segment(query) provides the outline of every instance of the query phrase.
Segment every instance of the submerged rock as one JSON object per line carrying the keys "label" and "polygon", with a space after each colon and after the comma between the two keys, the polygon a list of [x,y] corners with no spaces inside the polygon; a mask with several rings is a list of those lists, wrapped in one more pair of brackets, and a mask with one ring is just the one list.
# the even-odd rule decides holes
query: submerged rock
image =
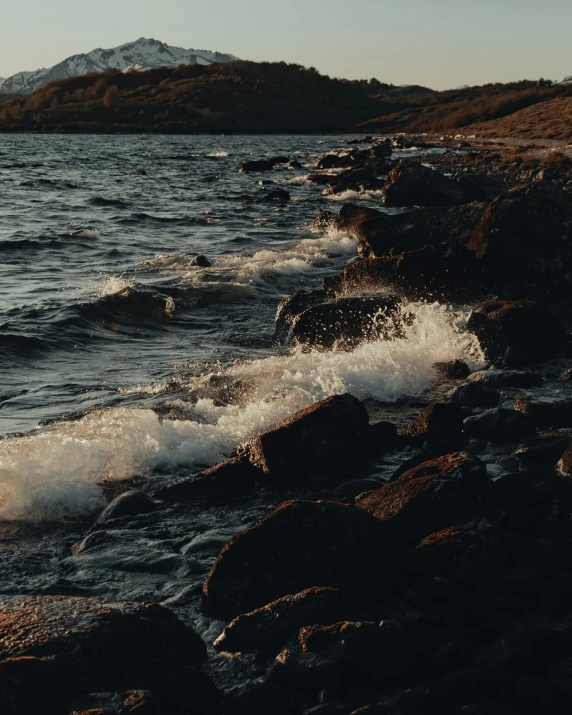
{"label": "submerged rock", "polygon": [[327,296],[324,290],[315,290],[307,291],[299,290],[281,301],[278,306],[275,321],[275,338],[281,342],[285,342],[291,330],[295,318],[310,307],[321,304],[327,301]]}
{"label": "submerged rock", "polygon": [[517,399],[513,407],[528,417],[531,424],[538,428],[553,429],[572,427],[572,400],[548,401],[533,401],[528,395]]}
{"label": "submerged rock", "polygon": [[549,358],[559,350],[563,343],[565,335],[564,329],[557,319],[545,308],[533,302],[521,301],[489,301],[477,305],[472,312],[467,323],[468,329],[476,335],[487,356],[491,359],[503,358],[508,350],[512,351],[512,360],[527,362]]}
{"label": "submerged rock", "polygon": [[239,173],[261,172],[270,171],[274,168],[275,164],[272,160],[254,160],[243,163],[239,169]]}
{"label": "submerged rock", "polygon": [[491,389],[480,383],[468,383],[470,384],[460,386],[455,389],[451,396],[453,401],[464,407],[470,408],[489,407],[493,407],[497,405],[500,399],[500,394],[495,390]]}
{"label": "submerged rock", "polygon": [[373,595],[373,587],[378,598],[383,597],[383,589],[391,574],[390,567],[398,556],[395,544],[387,541],[384,525],[362,509],[332,502],[288,501],[256,525],[234,536],[222,550],[205,583],[203,592],[207,611],[213,616],[230,619],[269,604],[284,596],[317,586],[337,588],[361,598]]}
{"label": "submerged rock", "polygon": [[104,510],[98,518],[98,522],[101,523],[126,516],[132,516],[140,514],[145,514],[154,511],[157,507],[156,502],[144,493],[138,490],[133,490],[124,493],[115,498]]}
{"label": "submerged rock", "polygon": [[488,410],[478,415],[465,419],[463,424],[464,432],[467,437],[498,442],[520,441],[532,433],[531,423],[524,414],[515,410],[500,407]]}
{"label": "submerged rock", "polygon": [[296,635],[300,628],[308,624],[319,623],[327,624],[334,623],[342,618],[347,607],[339,591],[331,588],[311,588],[297,594],[285,596],[263,607],[237,617],[228,625],[214,643],[215,648],[222,651],[275,653],[288,639]]}
{"label": "submerged rock", "polygon": [[211,267],[212,263],[206,256],[202,255],[198,255],[191,261],[190,265],[199,267],[204,268]]}
{"label": "submerged rock", "polygon": [[505,388],[522,388],[540,385],[543,381],[542,374],[535,372],[523,372],[512,370],[482,370],[471,374],[467,379],[471,383],[481,385],[494,389]]}
{"label": "submerged rock", "polygon": [[409,543],[414,544],[430,534],[457,524],[463,517],[470,518],[480,513],[489,502],[491,486],[484,463],[463,453],[453,453],[420,464],[407,471],[395,480],[357,502],[357,506],[367,511],[383,522],[392,527],[392,533],[397,534]]}
{"label": "submerged rock", "polygon": [[264,202],[286,202],[290,201],[291,197],[289,192],[281,189],[277,189],[265,195],[261,200]]}
{"label": "submerged rock", "polygon": [[463,415],[460,405],[455,402],[445,402],[441,403],[433,402],[421,411],[417,417],[404,429],[403,435],[413,439],[421,444],[427,449],[433,451],[444,451],[458,449],[462,443],[462,427]]}

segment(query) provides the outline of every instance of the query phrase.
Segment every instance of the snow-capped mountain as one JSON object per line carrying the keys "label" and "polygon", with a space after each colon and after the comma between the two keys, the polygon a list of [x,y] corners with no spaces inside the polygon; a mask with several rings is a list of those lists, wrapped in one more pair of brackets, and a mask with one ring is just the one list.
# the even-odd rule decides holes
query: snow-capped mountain
{"label": "snow-capped mountain", "polygon": [[564,85],[572,84],[572,75],[564,78],[559,84]]}
{"label": "snow-capped mountain", "polygon": [[144,70],[164,66],[174,67],[184,64],[194,64],[207,65],[216,62],[228,62],[239,59],[231,55],[204,50],[186,49],[170,46],[157,40],[141,38],[139,40],[108,50],[96,49],[87,54],[74,55],[51,67],[28,72],[22,72],[0,81],[0,92],[14,94],[30,94],[50,82],[68,77],[82,75],[91,72],[100,72],[110,68],[127,71],[131,69]]}

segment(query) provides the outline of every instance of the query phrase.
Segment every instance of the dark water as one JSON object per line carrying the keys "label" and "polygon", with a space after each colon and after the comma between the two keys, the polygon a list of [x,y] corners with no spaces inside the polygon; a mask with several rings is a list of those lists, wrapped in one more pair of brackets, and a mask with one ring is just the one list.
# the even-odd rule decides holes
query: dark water
{"label": "dark water", "polygon": [[[225,457],[239,440],[326,395],[346,391],[384,405],[421,394],[430,387],[432,362],[470,354],[475,343],[457,330],[461,318],[444,307],[421,306],[415,332],[402,341],[367,345],[353,353],[305,354],[278,349],[272,342],[274,317],[279,300],[296,290],[318,287],[323,277],[337,271],[356,255],[355,240],[340,234],[317,235],[308,228],[320,209],[342,205],[322,196],[321,188],[304,180],[321,153],[344,144],[344,137],[1,136],[0,140],[0,275],[3,287],[0,326],[1,353],[0,430],[3,435],[25,434],[3,440],[0,446],[0,514],[6,518],[77,515],[103,503],[98,481],[203,467]],[[302,170],[280,166],[266,174],[238,174],[238,168],[244,160],[284,154],[304,164]],[[260,201],[268,190],[279,187],[291,191],[292,202],[278,206]],[[381,208],[379,194],[339,196]],[[192,264],[196,254],[206,254],[213,266],[201,269]]]}

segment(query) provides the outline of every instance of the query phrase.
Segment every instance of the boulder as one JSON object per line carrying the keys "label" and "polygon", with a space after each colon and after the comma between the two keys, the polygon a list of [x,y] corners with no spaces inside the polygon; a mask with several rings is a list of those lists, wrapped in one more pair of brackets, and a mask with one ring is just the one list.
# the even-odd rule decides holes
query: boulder
{"label": "boulder", "polygon": [[464,453],[453,453],[420,464],[407,471],[395,480],[370,494],[355,504],[391,527],[393,532],[413,545],[430,534],[457,524],[463,518],[469,519],[482,512],[490,500],[491,486],[485,466],[481,461]]}
{"label": "boulder", "polygon": [[198,255],[191,261],[190,265],[198,267],[205,268],[211,267],[212,263],[206,256],[202,255]]}
{"label": "boulder", "polygon": [[387,542],[385,526],[362,509],[332,502],[289,501],[284,503],[262,521],[233,537],[222,550],[205,583],[203,591],[205,606],[209,614],[216,617],[231,619],[271,603],[284,596],[317,586],[337,588],[363,598],[374,593],[379,600],[391,579],[392,566],[399,555],[398,544]]}
{"label": "boulder", "polygon": [[408,300],[429,300],[462,301],[473,300],[482,294],[481,286],[480,265],[474,254],[455,241],[425,247],[419,250],[407,251],[397,256],[374,258],[366,258],[352,262],[343,270],[335,282],[334,291],[341,293],[350,293],[377,290],[389,291]]}
{"label": "boulder", "polygon": [[275,653],[305,625],[319,623],[327,625],[341,620],[347,608],[339,591],[329,588],[314,587],[297,594],[285,596],[263,607],[237,617],[228,625],[214,643],[215,650],[231,652],[259,652],[269,654]]}
{"label": "boulder", "polygon": [[445,176],[437,171],[416,163],[401,161],[389,174],[386,181],[384,190],[385,196],[385,204],[389,206],[449,206],[464,203],[465,199],[463,192],[458,183],[452,179]]}
{"label": "boulder", "polygon": [[572,400],[546,401],[533,401],[528,395],[515,400],[514,408],[527,416],[531,424],[538,428],[550,429],[567,428],[572,427]]}
{"label": "boulder", "polygon": [[533,302],[525,301],[487,301],[476,306],[469,317],[467,328],[476,335],[488,359],[501,359],[511,350],[511,361],[530,362],[542,360],[550,357],[556,353],[562,345],[565,337],[565,331],[561,324],[546,308]]}
{"label": "boulder", "polygon": [[482,263],[491,284],[506,288],[508,282],[526,282],[536,285],[541,284],[551,291],[558,282],[565,283],[572,267],[570,241],[572,226],[572,206],[563,193],[548,183],[536,182],[531,184],[514,188],[496,198],[483,214],[468,244]]}
{"label": "boulder", "polygon": [[158,488],[154,492],[154,497],[168,502],[179,501],[210,501],[233,498],[244,494],[252,490],[260,476],[258,471],[244,455],[226,460],[202,472],[198,476],[181,480]]}
{"label": "boulder", "polygon": [[492,568],[498,563],[500,556],[499,550],[500,540],[496,530],[487,519],[453,526],[426,536],[416,547],[411,558],[411,569],[426,576],[436,576],[457,579],[465,583],[477,583]]}
{"label": "boulder", "polygon": [[322,157],[318,160],[317,167],[320,170],[328,170],[334,168],[345,168],[353,166],[356,162],[356,160],[353,153],[346,153],[344,154],[328,154]]}
{"label": "boulder", "polygon": [[440,376],[449,379],[466,379],[471,373],[469,366],[462,360],[457,359],[447,362],[438,362],[434,364],[433,368]]}
{"label": "boulder", "polygon": [[370,258],[401,254],[405,251],[419,250],[429,245],[436,245],[452,240],[462,243],[467,241],[478,222],[485,208],[485,204],[470,204],[462,207],[423,209],[396,214],[392,214],[348,204],[343,206],[334,219],[334,225],[339,229],[347,232],[358,239],[358,250],[361,257]]}
{"label": "boulder", "polygon": [[495,390],[489,388],[484,385],[477,383],[470,383],[457,387],[451,395],[452,401],[466,408],[493,407],[497,405],[501,395]]}
{"label": "boulder", "polygon": [[468,382],[471,383],[485,386],[492,389],[513,388],[523,388],[540,385],[543,381],[542,375],[536,372],[509,370],[482,370],[472,373],[468,378]]}
{"label": "boulder", "polygon": [[[11,705],[16,713],[24,713],[13,704],[25,701],[36,692],[46,712],[53,713],[65,694],[67,701],[81,693],[122,691],[134,688],[144,688],[164,692],[172,672],[185,665],[200,666],[206,658],[206,648],[201,638],[170,611],[157,605],[94,597],[78,598],[59,596],[39,596],[7,600],[0,603],[0,703]],[[58,688],[36,691],[42,682],[60,684]],[[25,712],[41,712],[34,709]]]}
{"label": "boulder", "polygon": [[515,410],[500,407],[487,410],[478,415],[464,419],[463,428],[466,437],[495,442],[504,442],[521,441],[533,433],[530,422],[524,414]]}
{"label": "boulder", "polygon": [[321,475],[331,478],[355,471],[366,462],[369,433],[369,418],[366,409],[358,399],[348,394],[332,396],[300,411],[260,433],[243,447],[245,453],[264,479],[289,484],[307,485],[312,478]]}
{"label": "boulder", "polygon": [[271,171],[274,167],[275,163],[271,160],[253,160],[244,163],[239,169],[239,173],[262,172]]}
{"label": "boulder", "polygon": [[322,304],[327,301],[327,296],[324,290],[315,290],[307,291],[299,290],[281,301],[278,306],[275,321],[275,338],[282,342],[285,342],[291,330],[294,319],[307,309],[316,305]]}
{"label": "boulder", "polygon": [[557,470],[560,475],[564,477],[572,477],[572,444],[564,453],[560,459],[557,464]]}
{"label": "boulder", "polygon": [[403,337],[405,325],[411,320],[410,316],[404,316],[401,311],[401,300],[394,296],[382,296],[371,297],[344,297],[331,302],[319,304],[308,308],[292,320],[292,340],[301,344],[323,349],[331,349],[335,347],[343,349],[352,349],[364,342],[370,342],[382,339],[386,340]]}
{"label": "boulder", "polygon": [[458,185],[464,196],[466,201],[491,202],[501,194],[507,191],[507,185],[503,182],[490,176],[460,173],[455,177]]}
{"label": "boulder", "polygon": [[433,402],[421,411],[417,417],[405,428],[402,434],[407,437],[411,438],[430,451],[449,450],[458,449],[462,442],[462,431],[463,413],[460,405],[455,402],[445,402],[441,403]]}

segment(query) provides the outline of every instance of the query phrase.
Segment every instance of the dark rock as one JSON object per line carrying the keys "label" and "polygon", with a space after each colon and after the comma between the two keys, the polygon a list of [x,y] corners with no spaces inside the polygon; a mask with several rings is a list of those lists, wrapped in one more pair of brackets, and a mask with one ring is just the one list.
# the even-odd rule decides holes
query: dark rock
{"label": "dark rock", "polygon": [[522,388],[541,385],[543,381],[543,377],[540,373],[532,372],[523,372],[512,370],[482,370],[469,375],[468,382],[476,384],[483,385],[489,388],[495,389],[504,388]]}
{"label": "dark rock", "polygon": [[500,397],[498,392],[483,385],[478,383],[471,383],[457,387],[451,396],[453,401],[464,407],[471,408],[488,407],[492,407],[498,404]]}
{"label": "dark rock", "polygon": [[162,711],[170,713],[191,713],[199,715],[223,715],[226,711],[224,700],[221,694],[208,676],[199,669],[191,666],[183,666],[171,672],[169,676],[161,698]]}
{"label": "dark rock", "polygon": [[479,460],[462,453],[453,453],[421,464],[404,473],[396,480],[382,487],[358,502],[357,506],[367,511],[391,527],[393,532],[414,545],[430,534],[457,524],[461,518],[470,519],[481,512],[490,499],[491,487],[484,464]]}
{"label": "dark rock", "polygon": [[211,267],[212,263],[210,261],[206,256],[202,255],[197,255],[191,262],[190,266],[195,266],[205,268]]}
{"label": "dark rock", "polygon": [[277,189],[265,195],[262,199],[262,201],[267,202],[286,202],[290,201],[291,197],[289,192],[281,189]]}
{"label": "dark rock", "polygon": [[268,160],[271,161],[275,164],[287,164],[290,162],[290,158],[287,156],[277,156],[269,158],[271,159]]}
{"label": "dark rock", "polygon": [[300,693],[306,691],[316,693],[326,690],[333,690],[338,692],[342,668],[339,664],[313,653],[303,652],[301,648],[287,648],[277,656],[271,672],[271,680],[278,683],[288,690]]}
{"label": "dark rock", "polygon": [[386,340],[402,337],[404,326],[410,318],[401,313],[401,300],[393,296],[377,296],[375,297],[354,297],[340,298],[333,302],[316,305],[308,308],[292,320],[292,339],[297,343],[325,349],[339,348],[346,349],[353,349],[362,342],[375,341],[381,338]]}
{"label": "dark rock", "polygon": [[465,199],[463,192],[458,183],[435,170],[431,169],[419,164],[402,161],[389,173],[385,186],[385,203],[389,206],[448,206],[464,203]]}
{"label": "dark rock", "polygon": [[564,453],[558,462],[557,466],[557,470],[561,476],[566,477],[572,477],[572,444]]}
{"label": "dark rock", "polygon": [[257,470],[246,457],[236,457],[224,461],[200,473],[197,477],[184,480],[160,487],[154,491],[154,496],[165,501],[210,501],[231,498],[242,495],[253,489],[260,475]]}
{"label": "dark rock", "polygon": [[331,396],[300,411],[260,433],[244,447],[252,464],[268,479],[290,485],[297,484],[306,485],[314,476],[325,475],[329,478],[343,476],[345,472],[355,470],[364,462],[369,432],[369,419],[366,409],[358,399],[348,394]]}
{"label": "dark rock", "polygon": [[562,374],[560,379],[565,382],[571,382],[572,380],[572,368],[570,368],[567,370]]}
{"label": "dark rock", "polygon": [[352,166],[356,163],[355,155],[351,152],[346,154],[328,154],[319,159],[317,166],[318,169],[325,170],[335,168],[346,168]]}
{"label": "dark rock", "polygon": [[472,175],[461,173],[456,178],[457,183],[464,196],[466,201],[491,202],[508,189],[507,185],[501,181],[485,175]]}
{"label": "dark rock", "polygon": [[481,268],[474,254],[456,242],[447,242],[442,244],[428,246],[419,250],[407,251],[397,256],[377,258],[366,258],[349,263],[337,278],[335,291],[348,293],[375,290],[389,291],[409,300],[452,300],[461,301],[472,300],[481,294]]}
{"label": "dark rock", "polygon": [[478,415],[465,419],[463,425],[465,435],[470,438],[500,442],[520,441],[532,434],[531,424],[525,415],[518,411],[498,407],[484,412]]}
{"label": "dark rock", "polygon": [[153,512],[157,507],[156,502],[144,493],[138,490],[133,490],[124,493],[114,499],[104,510],[98,518],[98,522],[101,523],[127,516],[131,516]]}
{"label": "dark rock", "polygon": [[291,160],[289,166],[292,168],[299,169],[303,167],[303,164],[301,163],[297,160]]}
{"label": "dark rock", "polygon": [[[28,697],[42,681],[54,677],[54,687],[59,681],[59,672],[65,672],[65,684],[63,691],[69,700],[79,693],[121,691],[139,687],[164,692],[170,673],[185,664],[199,665],[206,659],[206,648],[200,637],[171,612],[161,606],[94,597],[81,598],[43,596],[3,601],[0,605],[0,666],[2,685],[0,697],[9,703],[21,697]],[[62,697],[61,687],[54,693],[49,689],[41,693],[45,711],[52,713]],[[6,660],[15,665],[6,665]]]}
{"label": "dark rock", "polygon": [[263,607],[237,617],[228,625],[214,643],[216,650],[232,652],[258,652],[270,654],[274,653],[299,631],[303,626],[315,623],[328,624],[337,622],[342,618],[347,607],[339,591],[329,588],[311,588],[297,594],[286,596]]}
{"label": "dark rock", "polygon": [[[392,575],[389,566],[398,555],[396,545],[386,542],[384,525],[361,509],[331,502],[287,501],[259,523],[233,537],[221,552],[204,585],[205,605],[211,615],[224,618],[233,618],[242,613],[247,613],[289,594],[296,593],[315,586],[331,587],[354,593],[362,598],[369,593],[364,584],[371,585],[379,580],[386,585]],[[379,584],[376,598],[381,599],[384,586]]]}
{"label": "dark rock", "polygon": [[485,208],[485,204],[470,204],[462,207],[423,209],[397,214],[389,214],[363,207],[348,204],[343,206],[334,219],[334,226],[358,238],[358,250],[362,258],[370,258],[401,254],[405,251],[419,250],[429,245],[438,245],[452,239],[459,243],[466,242],[477,224]]}
{"label": "dark rock", "polygon": [[61,662],[48,658],[29,657],[21,657],[0,659],[0,710],[3,715],[22,715],[30,713],[36,715],[56,715],[67,712],[66,705],[69,701],[73,690],[67,682],[69,676]]}
{"label": "dark rock", "polygon": [[370,440],[373,453],[377,455],[393,450],[402,446],[403,440],[399,434],[397,428],[392,422],[386,421],[379,421],[370,425]]}
{"label": "dark rock", "polygon": [[466,327],[478,337],[482,348],[490,359],[502,358],[510,347],[525,362],[548,358],[558,351],[564,341],[565,331],[557,319],[545,308],[533,302],[517,301],[488,301],[476,306],[470,316]]}
{"label": "dark rock", "polygon": [[354,500],[359,497],[373,491],[383,485],[384,481],[372,478],[360,478],[358,479],[350,480],[341,484],[334,490],[334,494],[337,500],[341,501],[349,497]]}
{"label": "dark rock", "polygon": [[486,519],[476,522],[453,526],[425,537],[416,547],[411,560],[413,570],[428,576],[454,577],[464,582],[477,583],[492,568],[498,563],[500,557],[499,538],[494,527]]}
{"label": "dark rock", "polygon": [[244,163],[239,169],[239,173],[259,172],[263,172],[273,170],[275,163],[271,160],[252,160]]}
{"label": "dark rock", "polygon": [[553,429],[572,427],[572,400],[563,400],[551,402],[545,401],[533,401],[528,395],[515,400],[514,408],[527,416],[531,424],[538,428]]}
{"label": "dark rock", "polygon": [[570,272],[571,259],[570,237],[572,213],[572,206],[563,193],[546,183],[538,182],[515,188],[497,197],[486,210],[468,244],[469,248],[474,251],[481,262],[492,284],[506,286],[508,281],[525,281],[534,285],[541,283],[551,291],[553,282],[565,281]]}
{"label": "dark rock", "polygon": [[326,293],[322,290],[318,290],[304,291],[300,290],[281,301],[278,307],[275,319],[275,337],[282,342],[286,340],[291,330],[295,318],[310,307],[324,303],[327,299]]}
{"label": "dark rock", "polygon": [[517,451],[516,455],[520,461],[530,465],[554,465],[567,447],[572,441],[572,431],[566,431],[562,432],[549,432],[527,441],[526,447]]}
{"label": "dark rock", "polygon": [[327,210],[320,210],[319,214],[313,221],[310,227],[316,231],[325,231],[333,225],[335,218],[334,214]]}
{"label": "dark rock", "polygon": [[438,362],[434,364],[434,368],[438,374],[445,378],[452,379],[466,379],[471,373],[469,366],[462,360],[457,359],[449,362]]}
{"label": "dark rock", "polygon": [[403,430],[403,435],[412,438],[417,442],[424,445],[428,450],[457,450],[462,443],[462,431],[463,413],[460,405],[454,402],[447,402],[439,403],[433,402],[421,411],[417,417]]}

